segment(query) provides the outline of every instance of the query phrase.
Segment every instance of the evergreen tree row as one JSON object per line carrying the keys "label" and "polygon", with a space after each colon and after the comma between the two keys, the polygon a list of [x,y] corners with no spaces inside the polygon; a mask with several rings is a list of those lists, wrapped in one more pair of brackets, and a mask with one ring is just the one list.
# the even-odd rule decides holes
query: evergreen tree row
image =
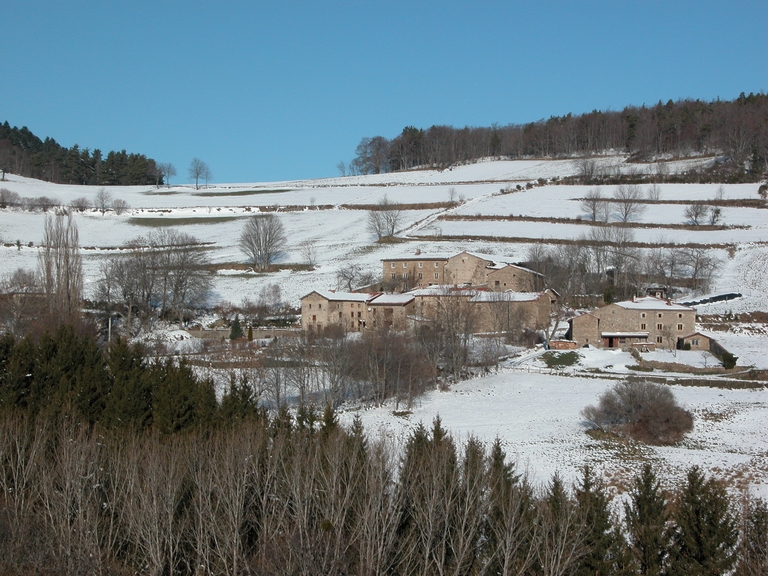
{"label": "evergreen tree row", "polygon": [[768,516],[764,502],[747,498],[739,511],[720,483],[693,467],[680,487],[670,494],[662,490],[652,468],[647,465],[631,484],[623,519],[617,515],[604,484],[587,467],[572,490],[557,475],[545,486],[536,489],[508,460],[499,440],[489,448],[471,438],[460,451],[437,419],[431,430],[419,425],[399,451],[385,440],[370,441],[357,419],[348,430],[338,424],[330,407],[321,415],[302,407],[293,418],[284,409],[269,419],[262,411],[231,420],[228,426],[167,436],[90,428],[65,419],[57,425],[6,414],[0,417],[0,571],[9,574],[408,574],[600,576],[617,575],[700,576],[765,574],[768,567]]}
{"label": "evergreen tree row", "polygon": [[128,153],[124,150],[108,152],[105,157],[100,150],[82,149],[76,144],[70,148],[63,147],[50,137],[42,140],[25,127],[11,127],[7,121],[0,125],[0,170],[56,183],[92,185],[159,185],[163,183],[163,176],[156,162],[142,154]]}
{"label": "evergreen tree row", "polygon": [[69,325],[63,325],[56,332],[18,339],[8,334],[0,340],[0,414],[22,414],[25,418],[55,423],[67,418],[91,427],[97,424],[106,429],[129,429],[140,432],[151,428],[164,435],[215,424],[219,409],[212,381],[200,379],[184,361],[162,360],[147,361],[141,345],[131,346],[119,338],[105,348],[100,348],[93,336],[80,333]]}

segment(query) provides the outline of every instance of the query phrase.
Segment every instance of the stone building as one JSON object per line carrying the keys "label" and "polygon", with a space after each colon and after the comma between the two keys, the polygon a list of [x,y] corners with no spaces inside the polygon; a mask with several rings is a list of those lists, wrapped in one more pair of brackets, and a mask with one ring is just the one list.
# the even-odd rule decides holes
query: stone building
{"label": "stone building", "polygon": [[382,259],[383,283],[394,289],[402,289],[423,288],[435,285],[469,286],[486,287],[490,290],[501,292],[509,290],[521,292],[530,292],[543,289],[543,275],[515,264],[507,258],[464,251],[451,256],[432,254],[422,254],[418,250],[416,254],[392,259]]}
{"label": "stone building", "polygon": [[386,328],[401,331],[406,329],[408,316],[413,312],[414,296],[405,294],[357,293],[316,290],[301,299],[301,321],[302,329],[320,331],[328,327],[337,326],[349,332],[363,331],[367,329]]}
{"label": "stone building", "polygon": [[695,330],[696,309],[668,301],[651,297],[644,297],[612,304],[572,319],[568,337],[576,342],[580,346],[590,345],[600,348],[621,348],[636,347],[641,348],[650,345],[660,348],[675,348],[680,337],[692,334]]}

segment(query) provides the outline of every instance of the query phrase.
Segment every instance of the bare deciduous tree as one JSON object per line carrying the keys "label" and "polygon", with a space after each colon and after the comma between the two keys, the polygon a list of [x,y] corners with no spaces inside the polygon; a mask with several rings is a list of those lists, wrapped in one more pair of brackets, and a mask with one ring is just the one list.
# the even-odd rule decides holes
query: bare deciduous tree
{"label": "bare deciduous tree", "polygon": [[206,163],[195,156],[192,160],[188,169],[188,176],[195,181],[195,188],[199,190],[199,180],[203,179],[207,181],[211,176],[211,172]]}
{"label": "bare deciduous tree", "polygon": [[649,201],[658,202],[661,198],[661,187],[657,183],[653,183],[648,186],[647,192],[647,197]]}
{"label": "bare deciduous tree", "polygon": [[402,212],[395,204],[391,203],[386,194],[378,203],[377,207],[368,212],[367,230],[378,237],[377,239],[394,236],[402,217]]}
{"label": "bare deciduous tree", "polygon": [[701,224],[701,222],[706,218],[710,208],[706,205],[701,203],[693,203],[685,208],[684,213],[685,218],[692,224],[696,226]]}
{"label": "bare deciduous tree", "polygon": [[599,187],[588,190],[581,202],[580,207],[589,217],[593,221],[598,221],[600,216],[602,206],[605,204],[605,200]]}
{"label": "bare deciduous tree", "polygon": [[621,184],[613,191],[614,203],[617,219],[622,222],[627,222],[640,217],[645,210],[645,206],[641,203],[642,197],[642,192],[639,186],[634,184]]}
{"label": "bare deciduous tree", "polygon": [[170,180],[172,176],[176,176],[177,172],[175,166],[171,163],[158,163],[158,168],[166,186],[170,186]]}
{"label": "bare deciduous tree", "polygon": [[241,250],[249,259],[256,270],[265,271],[280,255],[287,241],[283,225],[278,216],[272,213],[254,215],[248,219],[240,236],[238,244]]}
{"label": "bare deciduous tree", "polygon": [[305,260],[310,267],[314,267],[317,261],[317,252],[315,242],[311,240],[308,240],[301,243],[300,247],[303,259]]}
{"label": "bare deciduous tree", "polygon": [[100,188],[97,193],[94,202],[95,207],[104,215],[106,211],[110,209],[112,201],[112,195],[104,188]]}
{"label": "bare deciduous tree", "polygon": [[79,312],[82,298],[83,282],[82,260],[80,254],[78,229],[71,214],[65,216],[60,214],[53,217],[46,217],[44,235],[41,249],[38,255],[38,273],[50,314],[61,322],[72,320]]}

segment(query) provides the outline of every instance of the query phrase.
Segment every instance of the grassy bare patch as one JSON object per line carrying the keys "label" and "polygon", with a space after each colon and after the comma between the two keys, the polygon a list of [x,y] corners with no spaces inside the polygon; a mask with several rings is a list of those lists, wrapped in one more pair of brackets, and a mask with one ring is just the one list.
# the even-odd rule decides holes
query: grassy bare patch
{"label": "grassy bare patch", "polygon": [[149,217],[145,218],[139,217],[131,217],[128,221],[130,225],[149,227],[161,227],[178,226],[197,225],[220,224],[238,220],[242,218],[235,216],[202,216],[200,217]]}
{"label": "grassy bare patch", "polygon": [[664,224],[629,222],[604,222],[573,218],[538,217],[519,215],[511,215],[507,216],[495,215],[439,215],[436,220],[451,221],[498,221],[537,222],[557,224],[568,224],[615,228],[665,229],[703,231],[716,231],[730,229],[748,229],[750,226],[734,225],[712,225],[702,224],[698,225],[680,224]]}
{"label": "grassy bare patch", "polygon": [[203,192],[195,193],[194,196],[205,197],[234,197],[267,194],[272,194],[290,192],[294,189],[284,188],[286,189],[265,189],[243,190],[235,191],[213,192]]}

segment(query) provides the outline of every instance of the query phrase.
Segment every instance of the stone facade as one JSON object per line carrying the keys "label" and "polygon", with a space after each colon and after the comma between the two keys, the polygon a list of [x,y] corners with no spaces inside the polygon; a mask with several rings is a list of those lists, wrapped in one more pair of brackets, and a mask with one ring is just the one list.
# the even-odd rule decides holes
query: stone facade
{"label": "stone facade", "polygon": [[414,255],[395,259],[384,259],[382,271],[383,284],[395,289],[422,288],[435,285],[471,286],[486,287],[490,290],[500,292],[511,290],[519,292],[530,292],[542,289],[543,276],[533,271],[516,265],[496,256],[472,253],[465,251],[451,256],[423,254],[418,253]]}
{"label": "stone facade", "polygon": [[329,327],[337,326],[348,332],[355,332],[384,327],[396,330],[405,330],[408,316],[414,311],[414,297],[400,294],[395,295],[376,293],[372,294],[324,291],[314,291],[301,299],[302,305],[301,323],[302,329],[320,331]]}
{"label": "stone facade", "polygon": [[591,345],[602,348],[616,348],[641,347],[644,343],[653,344],[659,348],[673,348],[677,346],[678,338],[693,333],[695,329],[695,309],[652,297],[646,297],[629,301],[614,303],[571,320],[571,339],[577,342],[579,346]]}

